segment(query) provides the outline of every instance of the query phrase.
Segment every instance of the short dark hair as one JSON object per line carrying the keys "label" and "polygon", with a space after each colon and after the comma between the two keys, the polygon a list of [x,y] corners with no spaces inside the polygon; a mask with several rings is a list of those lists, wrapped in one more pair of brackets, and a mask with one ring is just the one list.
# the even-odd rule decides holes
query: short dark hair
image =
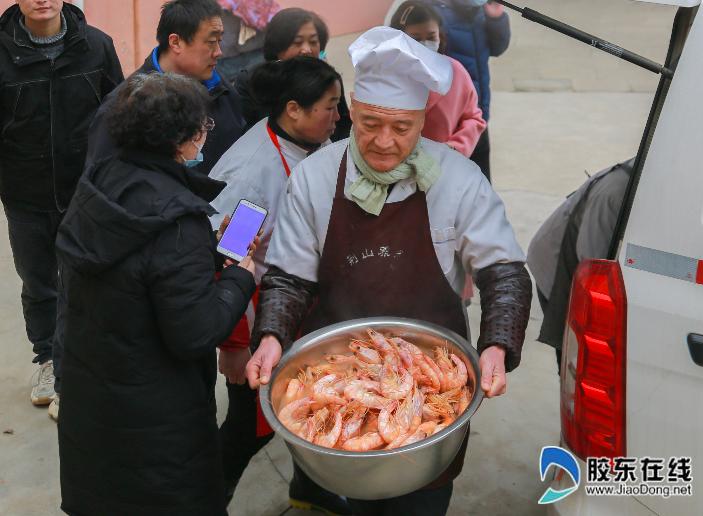
{"label": "short dark hair", "polygon": [[426,23],[430,21],[436,21],[440,29],[440,53],[445,53],[446,47],[446,36],[443,30],[443,21],[441,16],[436,9],[420,0],[409,0],[402,3],[397,9],[393,15],[390,22],[390,27],[404,32],[408,26]]}
{"label": "short dark hair", "polygon": [[156,38],[159,45],[159,52],[163,53],[169,50],[169,38],[170,34],[176,34],[188,43],[192,42],[194,36],[197,32],[201,23],[214,17],[222,17],[222,9],[216,0],[171,0],[162,5],[160,20],[158,24]]}
{"label": "short dark hair", "polygon": [[177,146],[195,137],[202,131],[203,123],[207,117],[207,108],[210,97],[204,86],[195,80],[181,75],[170,73],[161,74],[155,72],[148,74],[136,74],[129,78],[120,89],[114,102],[108,112],[108,127],[111,135],[119,147],[144,150],[170,157],[175,157]]}
{"label": "short dark hair", "polygon": [[273,118],[277,118],[285,109],[288,102],[292,100],[296,102],[305,109],[311,108],[337,80],[342,85],[342,79],[339,73],[330,65],[319,58],[307,56],[298,56],[287,60],[266,62],[257,67],[252,74],[249,85],[250,90],[256,102]]}
{"label": "short dark hair", "polygon": [[329,41],[329,31],[328,27],[322,18],[314,12],[310,12],[313,18],[313,22],[316,28],[318,35],[321,50],[325,50]]}
{"label": "short dark hair", "polygon": [[312,22],[317,30],[321,50],[325,49],[329,40],[329,31],[324,21],[315,13],[299,8],[288,8],[280,11],[272,18],[267,26],[264,42],[264,56],[267,61],[274,61],[278,59],[278,55],[288,49],[295,39],[301,27],[306,24]]}

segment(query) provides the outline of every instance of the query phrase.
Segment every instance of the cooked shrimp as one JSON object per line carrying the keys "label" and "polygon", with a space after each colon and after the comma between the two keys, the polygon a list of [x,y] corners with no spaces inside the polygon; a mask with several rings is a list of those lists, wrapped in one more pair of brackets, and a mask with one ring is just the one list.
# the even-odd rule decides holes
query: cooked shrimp
{"label": "cooked shrimp", "polygon": [[350,439],[360,435],[362,426],[364,423],[368,409],[359,403],[357,402],[352,402],[343,409],[343,424],[342,431],[337,444],[339,446]]}
{"label": "cooked shrimp", "polygon": [[381,334],[371,329],[367,330],[371,340],[370,344],[380,352],[384,361],[390,361],[393,366],[397,368],[400,364],[400,358],[398,354],[397,349],[394,344],[393,344]]}
{"label": "cooked shrimp", "polygon": [[411,402],[412,417],[410,427],[411,432],[417,429],[422,422],[422,410],[425,400],[424,396],[419,389],[415,388],[413,394]]}
{"label": "cooked shrimp", "polygon": [[394,441],[388,444],[387,449],[393,449],[412,444],[421,441],[433,433],[436,427],[436,423],[432,422],[427,422],[418,426],[416,430],[401,435]]}
{"label": "cooked shrimp", "polygon": [[323,363],[315,366],[308,366],[306,370],[306,375],[312,383],[319,378],[330,374],[334,374],[339,371],[339,367],[333,364],[327,363]]}
{"label": "cooked shrimp", "polygon": [[281,398],[279,418],[286,428],[303,438],[322,446],[340,449],[360,451],[405,446],[441,431],[451,425],[469,405],[472,397],[471,390],[467,385],[468,365],[456,354],[452,354],[448,346],[435,348],[433,353],[425,353],[424,349],[399,337],[386,336],[370,328],[368,340],[352,339],[348,346],[350,351],[345,354],[327,355],[324,360],[304,366],[296,377],[289,380]]}
{"label": "cooked shrimp", "polygon": [[419,383],[426,386],[429,392],[439,392],[441,387],[440,378],[440,372],[439,368],[432,360],[415,345],[400,338],[395,338],[391,340],[400,347],[399,348],[412,357],[413,364],[419,369],[420,374],[415,376]]}
{"label": "cooked shrimp", "polygon": [[382,364],[368,364],[364,363],[364,364],[358,367],[356,371],[358,376],[364,377],[373,380],[379,381],[382,369]]}
{"label": "cooked shrimp", "polygon": [[334,422],[332,427],[329,432],[323,433],[325,432],[318,433],[314,440],[315,445],[323,446],[330,448],[334,447],[337,442],[338,441],[342,431],[342,416],[340,412],[337,412],[334,417]]}
{"label": "cooked shrimp", "polygon": [[391,443],[400,435],[408,431],[408,427],[401,427],[398,420],[393,413],[398,406],[398,402],[394,401],[382,409],[378,418],[378,426],[379,432],[386,443]]}
{"label": "cooked shrimp", "polygon": [[343,405],[347,403],[344,398],[337,394],[334,385],[339,379],[334,373],[323,377],[314,383],[313,388],[313,397],[316,402],[323,404],[334,404]]}
{"label": "cooked shrimp", "polygon": [[365,381],[357,380],[353,380],[346,386],[344,393],[345,398],[349,400],[354,400],[358,401],[366,407],[380,410],[390,401],[378,394],[370,393]]}
{"label": "cooked shrimp", "polygon": [[378,449],[386,443],[378,432],[370,432],[358,437],[353,438],[345,442],[343,445],[343,450],[363,452]]}
{"label": "cooked shrimp", "polygon": [[466,365],[459,357],[454,354],[450,354],[447,349],[439,347],[435,349],[435,353],[437,360],[437,364],[441,371],[440,381],[442,392],[466,385],[468,378],[468,373]]}
{"label": "cooked shrimp", "polygon": [[333,366],[351,366],[362,367],[366,364],[355,356],[351,356],[338,354],[333,354],[325,356],[326,361]]}
{"label": "cooked shrimp", "polygon": [[286,405],[303,397],[304,393],[304,385],[298,378],[294,378],[289,381],[285,394],[282,399],[283,405]]}
{"label": "cooked shrimp", "polygon": [[381,364],[382,358],[379,352],[375,349],[369,347],[360,341],[352,341],[349,345],[350,350],[362,361],[366,363],[375,364]]}
{"label": "cooked shrimp", "polygon": [[405,398],[412,391],[414,384],[412,375],[406,370],[401,368],[400,371],[395,371],[389,362],[385,362],[381,374],[381,393],[385,398],[397,400]]}
{"label": "cooked shrimp", "polygon": [[399,426],[405,430],[402,431],[406,432],[412,424],[413,418],[413,409],[412,396],[409,396],[404,400],[400,403],[396,411],[395,417],[398,422]]}
{"label": "cooked shrimp", "polygon": [[438,425],[437,423],[433,421],[428,421],[430,422],[425,422],[421,424],[418,428],[418,430],[424,432],[427,436],[432,435],[435,431]]}
{"label": "cooked shrimp", "polygon": [[314,399],[307,397],[294,401],[284,406],[279,412],[278,417],[282,424],[292,432],[298,435],[303,429],[303,427],[306,423],[306,417],[310,410],[311,405],[314,403]]}
{"label": "cooked shrimp", "polygon": [[423,407],[423,418],[426,420],[435,420],[452,418],[456,415],[452,404],[447,394],[452,394],[451,391],[450,393],[440,394],[430,394],[428,397],[426,402]]}
{"label": "cooked shrimp", "polygon": [[450,422],[444,422],[440,424],[437,424],[433,431],[430,435],[432,435],[436,434],[440,432],[446,428],[452,423]]}
{"label": "cooked shrimp", "polygon": [[[402,446],[406,446],[420,441],[431,435],[425,430],[420,426],[416,431],[407,438],[402,444]],[[432,429],[433,431],[435,427],[433,425]]]}

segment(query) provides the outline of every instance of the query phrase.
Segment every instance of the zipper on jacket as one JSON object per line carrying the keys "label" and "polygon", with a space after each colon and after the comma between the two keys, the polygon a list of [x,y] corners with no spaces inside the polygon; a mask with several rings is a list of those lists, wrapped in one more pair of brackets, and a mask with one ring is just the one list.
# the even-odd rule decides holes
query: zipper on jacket
{"label": "zipper on jacket", "polygon": [[49,96],[50,126],[50,146],[49,150],[51,159],[53,194],[56,208],[61,214],[65,209],[60,208],[57,193],[55,160],[54,145],[54,110],[53,95],[55,66],[55,60],[50,60]]}

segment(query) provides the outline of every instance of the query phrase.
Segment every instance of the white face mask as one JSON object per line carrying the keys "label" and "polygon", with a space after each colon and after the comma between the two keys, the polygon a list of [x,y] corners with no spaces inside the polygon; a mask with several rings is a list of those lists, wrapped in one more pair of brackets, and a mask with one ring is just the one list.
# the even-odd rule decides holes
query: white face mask
{"label": "white face mask", "polygon": [[423,40],[425,41],[420,41],[421,44],[427,48],[435,52],[439,51],[440,42],[437,40]]}

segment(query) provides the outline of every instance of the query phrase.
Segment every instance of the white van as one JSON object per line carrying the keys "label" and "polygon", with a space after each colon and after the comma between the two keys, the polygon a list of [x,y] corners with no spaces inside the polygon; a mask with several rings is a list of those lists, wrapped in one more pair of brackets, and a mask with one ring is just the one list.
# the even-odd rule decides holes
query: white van
{"label": "white van", "polygon": [[[666,66],[675,71],[673,80],[661,79],[611,250],[612,260],[583,261],[575,275],[563,346],[561,393],[562,446],[576,455],[582,476],[579,489],[549,507],[552,514],[605,516],[644,515],[703,515],[703,12],[697,15],[699,0],[650,0],[679,7]],[[693,494],[664,497],[656,482],[621,497],[587,494],[587,457],[610,457],[663,458],[666,475],[669,460],[680,458],[690,465],[688,484]],[[571,488],[575,482],[559,468],[550,487],[557,492]]]}

